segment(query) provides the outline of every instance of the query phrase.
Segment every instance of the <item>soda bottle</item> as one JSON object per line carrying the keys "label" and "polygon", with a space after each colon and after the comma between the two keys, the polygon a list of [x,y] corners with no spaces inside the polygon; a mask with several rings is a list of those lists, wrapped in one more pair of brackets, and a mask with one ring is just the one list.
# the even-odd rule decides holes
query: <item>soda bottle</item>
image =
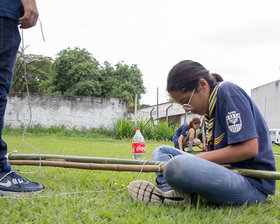
{"label": "soda bottle", "polygon": [[132,147],[133,159],[136,160],[144,160],[146,155],[145,147],[145,143],[144,138],[140,131],[140,129],[138,126],[136,129],[136,132],[133,138],[132,143]]}

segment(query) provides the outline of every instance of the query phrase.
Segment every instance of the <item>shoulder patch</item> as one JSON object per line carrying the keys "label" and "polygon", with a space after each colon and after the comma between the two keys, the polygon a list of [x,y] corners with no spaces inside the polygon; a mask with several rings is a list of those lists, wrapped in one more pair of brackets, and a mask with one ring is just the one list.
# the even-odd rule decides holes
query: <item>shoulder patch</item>
{"label": "shoulder patch", "polygon": [[231,132],[235,133],[239,132],[242,128],[242,122],[241,118],[240,113],[235,112],[237,111],[231,111],[233,112],[228,112],[228,116],[227,114],[226,119],[227,125],[228,127]]}

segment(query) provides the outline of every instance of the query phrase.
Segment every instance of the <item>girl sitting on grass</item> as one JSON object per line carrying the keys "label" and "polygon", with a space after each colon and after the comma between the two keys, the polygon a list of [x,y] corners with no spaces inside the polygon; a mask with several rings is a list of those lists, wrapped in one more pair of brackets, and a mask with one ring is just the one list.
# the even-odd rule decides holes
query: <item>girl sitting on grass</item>
{"label": "girl sitting on grass", "polygon": [[191,194],[199,195],[214,204],[237,205],[249,203],[265,202],[268,196],[275,194],[275,180],[242,176],[219,164],[229,164],[233,167],[251,169],[276,171],[275,162],[268,130],[266,123],[258,108],[244,90],[230,82],[223,82],[220,76],[211,74],[199,63],[189,60],[184,60],[175,65],[168,74],[167,89],[172,98],[177,102],[183,105],[185,109],[189,110],[196,114],[205,115],[206,135],[208,146],[208,151],[194,156],[168,146],[160,146],[154,152],[152,158],[157,161],[167,162],[163,173],[157,173],[156,186],[149,182],[140,180],[130,183],[128,190],[131,197],[136,200],[151,202],[160,202],[176,204],[183,204],[188,202]]}

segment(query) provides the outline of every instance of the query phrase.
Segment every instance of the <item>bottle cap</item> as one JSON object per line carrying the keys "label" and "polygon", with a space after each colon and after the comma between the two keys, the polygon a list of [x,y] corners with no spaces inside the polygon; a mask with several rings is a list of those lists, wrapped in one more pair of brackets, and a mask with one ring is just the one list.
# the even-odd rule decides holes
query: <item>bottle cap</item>
{"label": "bottle cap", "polygon": [[140,130],[140,127],[136,127],[136,130]]}

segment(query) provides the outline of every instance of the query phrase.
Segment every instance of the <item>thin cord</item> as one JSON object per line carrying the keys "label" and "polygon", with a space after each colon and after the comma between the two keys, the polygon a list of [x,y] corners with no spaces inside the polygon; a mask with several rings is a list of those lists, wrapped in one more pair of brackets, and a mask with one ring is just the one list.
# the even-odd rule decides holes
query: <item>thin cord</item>
{"label": "thin cord", "polygon": [[[24,126],[24,130],[22,136],[22,142],[30,147],[38,154],[40,162],[38,166],[37,170],[30,172],[25,172],[12,170],[0,178],[0,182],[1,181],[7,176],[11,173],[16,172],[14,173],[29,174],[33,174],[37,172],[38,172],[41,167],[41,156],[39,150],[37,150],[34,146],[30,144],[25,141],[25,134],[27,130],[28,127],[31,126],[32,122],[32,109],[30,101],[30,95],[27,76],[27,68],[25,54],[25,47],[23,29],[22,30],[22,51],[24,66],[24,75],[27,94],[28,103],[29,111],[29,120],[28,124]],[[54,196],[57,197],[67,195],[84,194],[88,194],[106,192],[119,192],[124,190],[129,187],[128,186],[128,185],[123,188],[115,190],[109,190],[89,191],[85,191],[65,192],[57,194]],[[26,196],[30,197],[30,195],[24,195],[26,194],[22,193],[20,198],[16,195],[12,195],[4,196],[0,197],[0,199],[10,198],[19,199],[24,199],[25,197]],[[143,164],[141,169],[136,179],[138,181],[144,169],[144,166],[151,160],[147,160]],[[41,20],[39,19],[42,37],[45,42],[45,40],[43,32]],[[53,197],[53,195],[51,196],[44,196],[38,195],[40,199],[41,198],[46,198]],[[170,154],[165,154],[158,157],[159,158],[163,156],[170,155],[171,159],[173,156]],[[163,163],[159,164],[159,172],[161,167],[160,166],[164,164]],[[7,154],[7,156],[11,155],[13,152]]]}
{"label": "thin cord", "polygon": [[[26,88],[27,92],[27,96],[29,112],[29,120],[28,124],[24,126],[24,130],[22,136],[22,142],[32,148],[38,155],[40,162],[37,169],[38,170],[26,172],[21,171],[17,171],[13,170],[9,172],[14,172],[24,174],[33,174],[39,171],[39,170],[41,166],[41,157],[40,153],[34,146],[30,144],[25,141],[25,134],[28,127],[31,126],[32,120],[32,110],[30,100],[30,95],[28,83],[27,76],[27,68],[25,54],[25,47],[23,29],[22,30],[22,51],[24,67],[24,75]],[[2,180],[1,178],[0,182]]]}
{"label": "thin cord", "polygon": [[[126,185],[123,188],[115,190],[106,190],[88,191],[82,191],[68,192],[64,192],[57,194],[53,195],[56,197],[72,195],[83,194],[103,193],[111,192],[112,193],[120,192],[128,188],[128,185]],[[11,199],[15,199],[19,200],[28,198],[37,196],[37,198],[49,198],[54,196],[52,195],[46,196],[42,196],[35,193],[36,194],[30,194],[12,195],[4,196],[0,197],[0,199],[4,199],[8,198]],[[146,160],[145,163],[143,163],[142,167],[136,179],[137,180],[139,180],[140,176],[148,162],[153,161],[151,160]],[[165,154],[158,157],[156,158],[159,158],[167,155],[171,157],[171,158],[174,157],[170,154]],[[159,164],[159,173],[160,171],[161,166],[165,164],[164,162],[163,162]]]}
{"label": "thin cord", "polygon": [[42,23],[40,19],[39,17],[39,20],[40,26],[42,38],[45,43],[45,39],[44,36]]}
{"label": "thin cord", "polygon": [[84,191],[78,192],[80,191],[72,192],[65,192],[53,195],[45,196],[38,195],[38,193],[26,195],[27,194],[16,195],[12,195],[4,196],[0,197],[0,199],[14,199],[21,200],[32,197],[39,196],[36,198],[52,198],[53,196],[57,197],[64,196],[82,194],[86,194],[103,193],[113,193],[120,192],[128,188],[128,186],[124,186],[126,187],[120,189],[114,190],[107,190],[89,191]]}
{"label": "thin cord", "polygon": [[[22,52],[24,67],[23,65],[24,72],[25,84],[26,86],[29,111],[29,120],[28,124],[24,126],[24,130],[22,136],[22,142],[30,147],[38,154],[40,162],[37,169],[38,170],[26,172],[16,170],[12,170],[7,173],[0,178],[0,182],[7,176],[12,173],[31,174],[38,172],[41,166],[41,156],[39,151],[33,146],[25,141],[24,137],[28,126],[30,126],[32,122],[32,110],[30,102],[30,95],[28,83],[27,77],[27,73],[25,53],[24,37],[23,32],[23,28],[22,31]],[[8,153],[7,155],[7,159],[8,158],[11,153]],[[42,32],[42,27],[41,30]]]}

